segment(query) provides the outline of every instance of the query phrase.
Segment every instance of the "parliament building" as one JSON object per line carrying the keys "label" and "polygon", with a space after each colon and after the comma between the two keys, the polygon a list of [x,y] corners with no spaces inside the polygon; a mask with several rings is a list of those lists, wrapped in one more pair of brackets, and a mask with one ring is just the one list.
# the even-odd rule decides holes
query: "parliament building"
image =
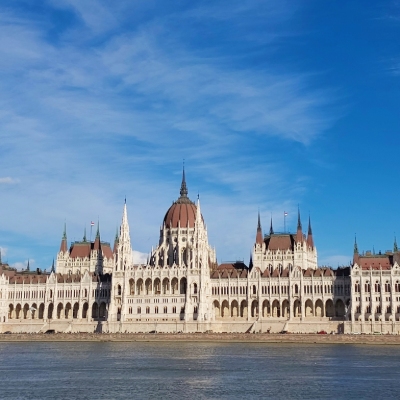
{"label": "parliament building", "polygon": [[360,254],[355,242],[353,261],[351,265],[335,269],[318,266],[318,258],[310,221],[304,231],[299,211],[296,233],[275,233],[271,219],[268,234],[263,235],[259,214],[249,266],[242,261],[218,264],[215,249],[209,244],[207,230],[198,198],[195,203],[189,199],[184,170],[183,172],[180,195],[167,211],[161,225],[158,245],[151,252],[146,264],[134,264],[133,259],[126,201],[123,207],[122,222],[112,245],[101,240],[98,227],[94,241],[88,241],[85,234],[82,240],[68,244],[65,226],[56,260],[50,272],[17,271],[0,261],[0,332],[45,332],[51,330],[63,332],[273,332],[314,333],[320,331],[339,333],[400,333],[400,252],[395,241],[392,251],[376,254],[369,252]]}

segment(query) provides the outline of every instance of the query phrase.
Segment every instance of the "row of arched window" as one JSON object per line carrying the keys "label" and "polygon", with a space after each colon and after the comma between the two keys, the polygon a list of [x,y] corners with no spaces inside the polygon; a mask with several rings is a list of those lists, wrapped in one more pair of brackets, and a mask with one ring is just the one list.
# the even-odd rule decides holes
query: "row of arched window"
{"label": "row of arched window", "polygon": [[[387,280],[386,282],[383,286],[384,292],[389,293],[391,292],[391,285]],[[381,293],[381,285],[378,281],[372,287],[374,288],[374,292],[377,293]],[[367,281],[364,285],[364,291],[368,293],[372,292],[371,291],[371,284]],[[356,293],[360,293],[360,286],[359,282],[355,282],[354,289]],[[395,290],[396,293],[400,293],[400,283],[396,282],[394,286]]]}

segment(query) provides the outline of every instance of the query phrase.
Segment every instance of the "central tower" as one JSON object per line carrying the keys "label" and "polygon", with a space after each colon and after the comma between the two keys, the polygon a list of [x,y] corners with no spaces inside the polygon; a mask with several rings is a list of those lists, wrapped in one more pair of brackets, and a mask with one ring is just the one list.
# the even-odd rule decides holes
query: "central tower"
{"label": "central tower", "polygon": [[207,231],[201,211],[199,197],[196,204],[189,199],[184,168],[183,168],[180,196],[166,212],[160,231],[159,243],[156,249],[151,251],[150,265],[154,267],[177,269],[178,275],[186,277],[186,285],[179,290],[185,294],[185,305],[181,311],[184,315],[185,320],[197,320],[202,321],[211,319],[211,309],[210,296],[211,292],[210,279],[210,264],[216,262],[215,251],[209,245]]}

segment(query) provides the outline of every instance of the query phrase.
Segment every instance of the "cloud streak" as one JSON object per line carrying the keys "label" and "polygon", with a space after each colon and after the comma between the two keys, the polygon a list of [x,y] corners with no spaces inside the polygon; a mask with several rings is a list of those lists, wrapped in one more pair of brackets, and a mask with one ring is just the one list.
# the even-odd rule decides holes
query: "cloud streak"
{"label": "cloud streak", "polygon": [[[331,91],[313,88],[313,73],[288,68],[283,72],[271,61],[268,66],[253,63],[243,51],[244,43],[254,43],[254,53],[260,52],[259,45],[271,56],[281,37],[290,36],[289,22],[296,10],[274,1],[267,6],[257,1],[246,3],[233,2],[229,11],[221,2],[199,8],[177,7],[163,14],[144,2],[124,3],[114,7],[103,1],[64,1],[49,5],[70,15],[69,23],[59,24],[55,35],[51,36],[57,24],[38,15],[18,15],[10,9],[1,14],[0,34],[4,39],[0,47],[0,129],[3,150],[0,159],[3,176],[0,183],[12,189],[0,192],[0,199],[6,206],[0,212],[4,232],[0,237],[0,245],[9,233],[26,243],[26,253],[31,251],[38,263],[48,263],[56,250],[63,221],[67,218],[70,237],[78,239],[89,221],[99,216],[105,237],[112,238],[125,194],[134,206],[132,221],[141,234],[133,230],[134,248],[147,252],[157,241],[157,228],[170,201],[178,196],[179,163],[185,158],[192,173],[189,183],[193,195],[196,190],[208,197],[205,217],[210,219],[210,235],[224,259],[233,250],[246,256],[252,240],[254,215],[261,203],[265,214],[276,213],[283,203],[289,211],[304,189],[301,175],[273,157],[285,146],[307,146],[332,125],[336,117],[325,109],[335,101]],[[192,26],[200,22],[199,31],[216,21],[221,23],[221,39],[212,46],[195,35]],[[238,216],[237,223],[241,230],[232,227],[231,244],[224,239],[229,213]],[[266,30],[266,19],[275,26],[279,22],[288,27],[276,33],[276,29]],[[226,52],[228,38],[236,40],[237,50]],[[253,24],[241,22],[243,14],[257,16]],[[46,242],[53,254],[42,256],[38,249],[49,251]],[[136,18],[134,27],[126,25],[130,17]],[[243,240],[243,230],[252,234]]]}

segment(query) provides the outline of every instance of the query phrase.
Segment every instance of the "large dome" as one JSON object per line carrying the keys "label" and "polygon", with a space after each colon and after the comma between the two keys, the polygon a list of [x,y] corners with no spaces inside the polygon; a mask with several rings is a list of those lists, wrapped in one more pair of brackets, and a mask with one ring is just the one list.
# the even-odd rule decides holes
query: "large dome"
{"label": "large dome", "polygon": [[188,192],[185,179],[185,171],[183,170],[182,182],[180,192],[180,196],[177,201],[175,201],[166,213],[163,222],[167,228],[178,228],[179,224],[181,228],[189,227],[193,228],[195,224],[197,206],[188,197]]}

